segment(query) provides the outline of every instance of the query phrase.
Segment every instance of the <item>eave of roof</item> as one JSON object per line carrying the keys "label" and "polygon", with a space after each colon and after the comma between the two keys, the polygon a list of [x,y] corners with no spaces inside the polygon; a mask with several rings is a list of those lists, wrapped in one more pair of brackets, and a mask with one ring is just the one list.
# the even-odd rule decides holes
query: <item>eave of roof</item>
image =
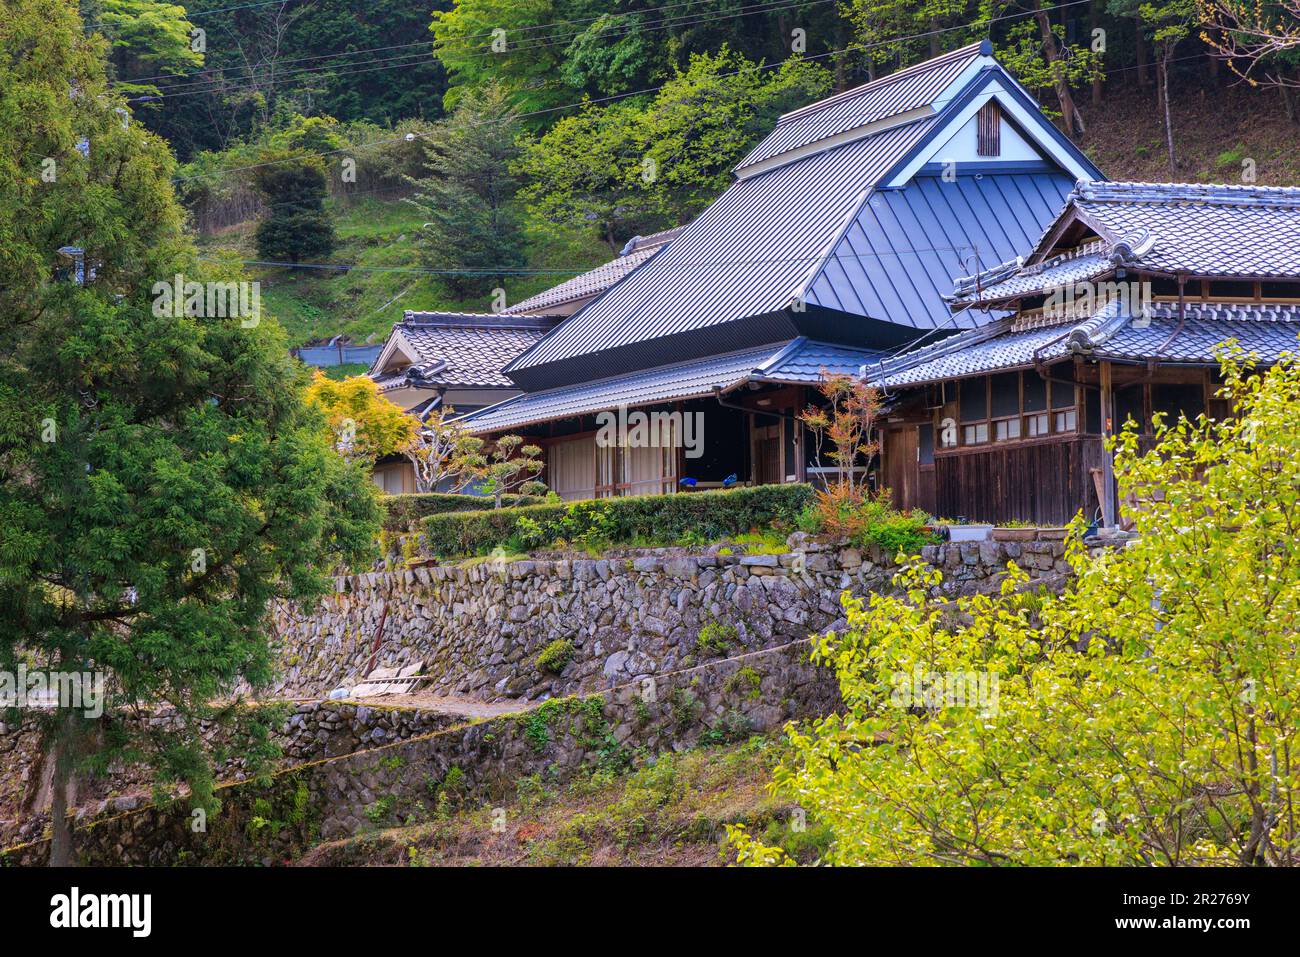
{"label": "eave of roof", "polygon": [[1151,362],[1212,366],[1217,364],[1216,350],[1230,339],[1236,339],[1243,349],[1265,364],[1277,361],[1283,353],[1296,351],[1300,325],[1300,306],[1253,303],[1186,303],[1181,313],[1176,302],[1152,302],[1146,316],[1134,315],[1113,300],[1082,321],[1070,320],[1025,328],[1009,318],[900,357],[872,370],[871,381],[888,388],[905,388],[940,381],[1033,367],[1073,357],[1125,363]]}
{"label": "eave of roof", "polygon": [[747,349],[723,355],[686,361],[572,386],[520,395],[464,416],[462,420],[474,433],[485,433],[583,416],[620,407],[634,407],[727,393],[749,382],[776,384],[817,384],[823,373],[859,375],[864,366],[879,357],[876,352],[811,341],[801,337],[788,342]]}

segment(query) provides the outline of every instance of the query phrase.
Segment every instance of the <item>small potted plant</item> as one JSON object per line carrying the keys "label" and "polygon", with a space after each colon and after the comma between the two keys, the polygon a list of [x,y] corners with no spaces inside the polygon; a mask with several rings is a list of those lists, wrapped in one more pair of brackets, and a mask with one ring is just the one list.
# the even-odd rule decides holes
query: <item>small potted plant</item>
{"label": "small potted plant", "polygon": [[1018,542],[1033,541],[1037,537],[1038,529],[1031,523],[1026,522],[1012,521],[996,527],[992,529],[992,540],[1002,542]]}

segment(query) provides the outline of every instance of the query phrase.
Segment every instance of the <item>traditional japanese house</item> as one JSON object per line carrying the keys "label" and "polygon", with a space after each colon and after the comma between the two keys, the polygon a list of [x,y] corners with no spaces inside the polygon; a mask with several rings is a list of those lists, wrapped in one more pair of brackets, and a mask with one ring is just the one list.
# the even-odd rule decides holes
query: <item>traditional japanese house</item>
{"label": "traditional japanese house", "polygon": [[[547,483],[565,498],[668,491],[682,486],[801,481],[818,471],[795,415],[808,402],[823,370],[852,373],[918,343],[974,326],[988,317],[974,309],[953,314],[945,301],[953,276],[978,270],[1031,247],[1077,180],[1101,178],[1094,165],[1046,120],[1031,97],[994,58],[987,42],[958,50],[789,113],[735,168],[733,184],[670,242],[512,361],[503,371],[523,393],[466,417],[467,426],[480,434],[520,433],[547,448]],[[655,413],[672,431],[672,441],[638,441],[635,420],[638,413]],[[610,431],[610,413],[617,413],[620,427]]]}
{"label": "traditional japanese house", "polygon": [[[395,324],[367,375],[375,380],[382,394],[405,410],[423,418],[433,409],[452,409],[459,413],[469,413],[517,394],[519,390],[501,371],[511,360],[540,340],[544,334],[645,261],[676,236],[676,229],[630,240],[615,259],[493,314],[406,311],[403,320]],[[390,493],[415,492],[415,472],[402,456],[390,456],[377,464],[372,474],[377,486]]]}
{"label": "traditional japanese house", "polygon": [[[376,383],[382,395],[422,419],[433,409],[450,408],[458,413],[473,411],[518,393],[516,387],[500,371],[511,359],[541,339],[560,319],[549,316],[406,312],[403,321],[395,324],[368,374]],[[416,492],[414,467],[402,456],[390,456],[377,463],[371,475],[378,486],[388,493]]]}
{"label": "traditional japanese house", "polygon": [[1150,443],[1153,414],[1224,417],[1228,411],[1216,397],[1217,350],[1233,339],[1262,366],[1295,349],[1300,328],[1300,189],[1239,186],[1080,182],[1040,240],[1024,256],[959,280],[949,305],[958,314],[974,309],[1011,314],[871,368],[867,374],[887,395],[891,410],[882,438],[884,479],[900,505],[920,507],[944,517],[989,522],[1065,523],[1080,511],[1113,525],[1122,509],[1102,440],[1131,420]]}

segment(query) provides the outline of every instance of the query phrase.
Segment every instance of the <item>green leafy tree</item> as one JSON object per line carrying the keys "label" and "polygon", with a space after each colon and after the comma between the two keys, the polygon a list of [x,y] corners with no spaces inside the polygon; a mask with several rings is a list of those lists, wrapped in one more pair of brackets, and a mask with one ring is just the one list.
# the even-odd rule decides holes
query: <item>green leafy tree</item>
{"label": "green leafy tree", "polygon": [[480,91],[468,91],[450,117],[438,124],[426,139],[428,176],[410,181],[418,191],[410,201],[430,218],[421,231],[420,242],[426,264],[438,270],[464,270],[446,277],[447,285],[462,296],[476,295],[501,284],[509,269],[526,264],[524,236],[516,198],[519,183],[512,166],[517,156],[515,114],[504,86],[492,83]]}
{"label": "green leafy tree", "polygon": [[267,213],[257,227],[255,238],[259,255],[266,260],[296,263],[328,256],[337,244],[333,223],[324,207],[328,186],[325,163],[321,157],[293,150],[271,148],[260,153],[252,181],[267,206]]}
{"label": "green leafy tree", "polygon": [[676,225],[689,219],[727,187],[733,167],[783,112],[826,93],[830,77],[825,68],[794,58],[775,69],[765,69],[724,47],[717,55],[694,55],[685,69],[678,71],[648,103],[602,108],[590,103],[579,115],[560,120],[543,136],[526,147],[519,166],[529,184],[522,192],[532,217],[541,222],[571,230],[595,230],[615,251],[634,233]]}
{"label": "green leafy tree", "polygon": [[553,0],[459,0],[448,10],[434,12],[430,28],[434,35],[434,52],[453,81],[444,97],[445,108],[451,112],[467,92],[498,84],[504,87],[516,108],[529,113],[561,104],[569,91],[555,81],[564,59],[564,46],[555,35],[565,32],[558,24],[567,19],[567,4]]}
{"label": "green leafy tree", "polygon": [[[1075,103],[1072,89],[1092,82],[1102,76],[1103,54],[1093,50],[1087,42],[1072,44],[1067,41],[1065,25],[1052,24],[1042,6],[1036,2],[1030,8],[1036,13],[1032,18],[1013,22],[1008,29],[1006,42],[998,47],[999,59],[1032,91],[1053,91],[1059,109],[1041,108],[1046,115],[1059,119],[1066,132],[1072,136],[1086,132],[1083,118]],[[986,7],[986,15],[993,16],[1006,9],[1006,5],[994,2]],[[1014,3],[1012,9],[1026,9]]]}
{"label": "green leafy tree", "polygon": [[[1226,357],[1223,369],[1230,420],[1159,423],[1155,451],[1142,456],[1135,430],[1118,438],[1116,469],[1122,490],[1137,497],[1131,514],[1140,536],[1125,547],[1091,554],[1074,538],[1067,556],[1078,577],[1060,597],[1034,595],[1023,572],[1010,571],[999,595],[947,600],[936,598],[942,575],[926,565],[909,565],[898,579],[904,593],[845,600],[849,628],[816,639],[814,658],[834,668],[844,698],[844,712],[790,731],[796,757],[776,771],[775,787],[835,833],[828,860],[838,864],[1295,865],[1300,857],[1300,821],[1293,810],[1300,792],[1300,652],[1295,641],[1300,599],[1300,367],[1292,361],[1250,376],[1236,358]],[[782,864],[784,855],[735,828],[730,832],[742,863]]]}
{"label": "green leafy tree", "polygon": [[159,82],[135,82],[141,78],[153,78],[195,70],[203,66],[205,43],[199,43],[184,6],[158,0],[98,0],[98,25],[109,39],[112,47],[111,57],[118,77],[123,83],[122,89],[135,93],[157,93]]}
{"label": "green leafy tree", "polygon": [[[187,239],[170,181],[175,166],[164,144],[137,124],[123,125],[106,82],[105,42],[84,34],[74,7],[63,0],[13,0],[0,21],[0,177],[7,185],[0,198],[0,433],[0,670],[28,667],[107,676],[105,713],[99,721],[76,707],[38,713],[53,774],[53,863],[73,860],[67,794],[75,777],[120,761],[147,761],[168,793],[187,785],[194,803],[213,807],[212,774],[200,734],[200,722],[216,714],[242,681],[259,688],[272,676],[269,603],[310,600],[326,591],[333,563],[369,556],[378,519],[373,491],[362,471],[347,465],[331,450],[321,416],[305,404],[306,372],[287,355],[282,330],[266,316],[212,317],[159,304],[157,283],[238,279],[203,272]],[[83,282],[55,280],[68,255],[81,257]],[[126,719],[161,709],[175,716],[166,726]],[[81,136],[89,139],[88,157],[76,147]]]}

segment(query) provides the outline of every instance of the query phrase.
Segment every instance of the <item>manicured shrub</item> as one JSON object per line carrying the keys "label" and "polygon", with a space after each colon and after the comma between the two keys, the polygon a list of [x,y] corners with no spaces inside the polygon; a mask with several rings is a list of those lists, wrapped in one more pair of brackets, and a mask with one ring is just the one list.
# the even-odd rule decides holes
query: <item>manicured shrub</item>
{"label": "manicured shrub", "polygon": [[920,510],[899,511],[892,507],[888,489],[873,497],[844,483],[816,493],[815,500],[809,503],[796,518],[796,525],[801,531],[842,536],[857,544],[878,546],[891,558],[901,551],[912,555],[925,545],[937,543],[938,537],[925,529],[931,518]]}
{"label": "manicured shrub", "polygon": [[450,557],[486,554],[499,546],[520,552],[563,544],[590,547],[618,544],[671,544],[688,537],[703,542],[774,527],[793,529],[796,518],[812,498],[812,489],[803,483],[704,492],[622,497],[504,509],[430,515],[422,520],[427,546],[435,556]]}
{"label": "manicured shrub", "polygon": [[[384,511],[383,527],[390,531],[406,531],[422,519],[430,515],[482,510],[492,507],[492,499],[477,495],[432,492],[383,496],[379,501]],[[545,502],[542,497],[519,495],[504,495],[503,506],[510,507],[539,504]]]}

